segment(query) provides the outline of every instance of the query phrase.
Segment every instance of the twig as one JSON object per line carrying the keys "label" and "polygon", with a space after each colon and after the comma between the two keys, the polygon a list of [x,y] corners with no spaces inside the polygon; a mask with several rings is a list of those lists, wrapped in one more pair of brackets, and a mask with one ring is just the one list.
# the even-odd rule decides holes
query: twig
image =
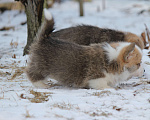
{"label": "twig", "polygon": [[14,31],[15,27],[2,27],[4,28],[0,28],[0,31],[4,31],[12,29],[13,29]]}
{"label": "twig", "polygon": [[150,49],[150,35],[149,37],[150,33],[149,30],[146,24],[145,23],[147,37],[148,39],[149,47]]}

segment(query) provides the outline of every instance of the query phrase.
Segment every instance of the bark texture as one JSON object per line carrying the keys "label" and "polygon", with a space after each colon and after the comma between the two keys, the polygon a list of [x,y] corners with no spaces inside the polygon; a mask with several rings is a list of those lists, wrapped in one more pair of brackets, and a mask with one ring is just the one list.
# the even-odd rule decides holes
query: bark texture
{"label": "bark texture", "polygon": [[37,32],[41,24],[42,18],[43,8],[44,0],[16,0],[14,1],[18,1],[23,2],[21,3],[25,6],[25,10],[27,18],[27,26],[28,32],[27,43],[24,49],[23,55],[25,55],[29,53],[29,48],[32,43]]}

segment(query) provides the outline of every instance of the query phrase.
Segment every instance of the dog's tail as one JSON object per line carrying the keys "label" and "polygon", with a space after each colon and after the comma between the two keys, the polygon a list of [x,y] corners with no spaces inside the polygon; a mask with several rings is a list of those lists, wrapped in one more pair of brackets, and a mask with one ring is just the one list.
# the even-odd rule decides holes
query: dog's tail
{"label": "dog's tail", "polygon": [[39,41],[45,38],[47,38],[54,29],[54,20],[52,15],[45,7],[44,11],[44,15],[45,19],[40,28],[38,31],[37,35],[36,36],[36,40]]}

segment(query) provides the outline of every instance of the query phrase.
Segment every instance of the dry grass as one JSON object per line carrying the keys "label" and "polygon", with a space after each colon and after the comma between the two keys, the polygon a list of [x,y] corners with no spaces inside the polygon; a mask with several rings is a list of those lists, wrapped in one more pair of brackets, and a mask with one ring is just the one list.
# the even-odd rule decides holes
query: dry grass
{"label": "dry grass", "polygon": [[24,73],[25,67],[17,67],[14,74],[11,76],[10,80],[12,80],[16,78],[18,76],[19,76]]}
{"label": "dry grass", "polygon": [[150,62],[146,62],[148,61],[144,62],[145,64],[150,65]]}
{"label": "dry grass", "polygon": [[52,105],[54,108],[59,108],[65,110],[69,110],[74,109],[79,110],[81,109],[77,106],[79,105],[76,105],[68,103],[63,102],[61,103],[56,103]]}
{"label": "dry grass", "polygon": [[9,66],[6,66],[0,65],[0,69],[9,69]]}
{"label": "dry grass", "polygon": [[1,87],[1,92],[0,92],[2,95],[0,98],[0,100],[4,99],[7,100],[5,99],[10,100],[10,98],[6,98],[5,95],[5,93],[2,89]]}
{"label": "dry grass", "polygon": [[1,93],[3,94],[1,98],[0,96],[0,100],[3,99],[4,99],[4,92]]}
{"label": "dry grass", "polygon": [[140,81],[140,82],[133,85],[133,87],[135,87],[141,85],[145,85],[150,84],[150,83],[149,79],[148,81]]}
{"label": "dry grass", "polygon": [[4,31],[11,30],[9,29],[15,30],[15,27],[13,26],[9,26],[11,27],[4,27],[0,28],[0,31]]}
{"label": "dry grass", "polygon": [[29,113],[29,110],[26,110],[26,114],[24,114],[25,116],[25,118],[33,118],[34,116]]}
{"label": "dry grass", "polygon": [[[10,46],[13,48],[17,48],[18,46],[18,42],[17,41],[13,42],[13,39],[10,43]],[[14,53],[15,57],[13,58],[16,58],[16,55]]]}
{"label": "dry grass", "polygon": [[[21,67],[19,67],[19,65],[21,61],[12,61],[12,63],[0,64],[0,69],[3,71],[0,71],[0,76],[5,77],[7,77],[8,80],[13,80],[17,77],[22,75],[23,74],[25,70],[25,66]],[[15,56],[12,56],[16,58],[16,54]],[[4,69],[6,72],[3,72]]]}
{"label": "dry grass", "polygon": [[5,77],[6,76],[10,76],[12,74],[9,72],[4,72],[0,71],[0,76]]}
{"label": "dry grass", "polygon": [[59,117],[61,119],[70,120],[74,120],[74,118],[67,118],[61,115],[55,114],[55,118],[56,116],[59,120]]}
{"label": "dry grass", "polygon": [[33,90],[30,90],[30,94],[31,94],[35,97],[33,98],[27,97],[26,98],[24,94],[22,94],[19,96],[23,99],[27,99],[33,103],[41,103],[46,102],[50,99],[47,97],[52,96],[50,95],[54,93],[48,92],[37,92]]}
{"label": "dry grass", "polygon": [[101,116],[108,117],[112,115],[112,113],[107,113],[102,111],[99,111],[95,112],[91,112],[93,113],[89,112],[85,112],[83,113],[87,114],[92,117]]}
{"label": "dry grass", "polygon": [[64,116],[56,114],[55,113],[55,117],[60,118],[64,118]]}
{"label": "dry grass", "polygon": [[124,84],[118,84],[120,85],[115,88],[116,90],[120,89],[124,89],[127,88],[125,89],[130,88],[136,87],[142,85],[146,86],[146,85],[150,84],[150,80],[147,80],[143,78],[140,78],[140,81],[131,83],[130,84],[126,84],[122,83]]}
{"label": "dry grass", "polygon": [[106,90],[104,91],[98,92],[94,92],[92,95],[100,97],[107,96],[108,96],[112,93],[110,91]]}
{"label": "dry grass", "polygon": [[[0,75],[3,77],[7,77],[8,80],[13,80],[17,77],[22,75],[23,74],[25,70],[25,66],[21,67],[19,67],[19,65],[21,61],[16,61],[18,62],[14,61],[11,63],[7,63],[3,65],[3,64],[0,65],[0,69],[2,69],[2,71],[0,71]],[[3,72],[3,70],[7,71],[8,72]],[[9,69],[9,73],[8,71]]]}
{"label": "dry grass", "polygon": [[109,113],[101,112],[103,113],[97,113],[93,112],[93,113],[89,115],[93,117],[98,116],[103,116],[107,117],[113,114]]}

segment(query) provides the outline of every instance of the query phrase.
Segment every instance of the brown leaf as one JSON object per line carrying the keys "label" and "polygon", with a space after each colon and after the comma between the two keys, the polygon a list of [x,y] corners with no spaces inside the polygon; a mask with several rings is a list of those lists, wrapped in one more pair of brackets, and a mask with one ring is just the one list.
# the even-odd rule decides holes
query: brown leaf
{"label": "brown leaf", "polygon": [[113,106],[113,110],[114,109],[118,111],[120,111],[122,109],[117,107],[118,106]]}
{"label": "brown leaf", "polygon": [[22,95],[21,93],[20,98],[24,99],[28,99],[26,97],[25,98],[23,93]]}
{"label": "brown leaf", "polygon": [[115,109],[118,111],[119,111],[122,109],[120,108]]}

